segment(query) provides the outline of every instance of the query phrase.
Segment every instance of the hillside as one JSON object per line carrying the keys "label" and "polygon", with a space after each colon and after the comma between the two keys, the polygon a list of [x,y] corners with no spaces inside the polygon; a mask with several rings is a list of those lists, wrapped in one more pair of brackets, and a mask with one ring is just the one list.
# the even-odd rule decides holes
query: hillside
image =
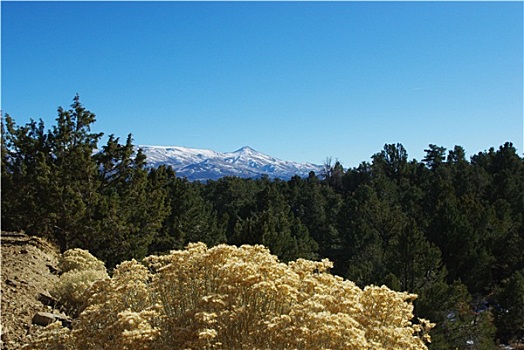
{"label": "hillside", "polygon": [[41,294],[47,295],[49,290],[59,280],[56,274],[59,252],[57,248],[43,239],[29,236],[23,233],[1,232],[1,239],[1,349],[19,349],[24,343],[26,335],[37,331],[40,327],[32,324],[32,318],[38,312],[43,311],[47,312],[52,311],[50,307],[43,304],[39,299]]}

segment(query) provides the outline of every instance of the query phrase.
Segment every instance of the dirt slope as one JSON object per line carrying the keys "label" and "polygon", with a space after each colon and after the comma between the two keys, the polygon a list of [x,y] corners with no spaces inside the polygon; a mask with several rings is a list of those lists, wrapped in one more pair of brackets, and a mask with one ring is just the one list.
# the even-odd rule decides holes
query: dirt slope
{"label": "dirt slope", "polygon": [[59,280],[56,273],[59,253],[57,248],[43,239],[26,235],[22,233],[1,232],[0,240],[1,262],[1,314],[0,343],[2,349],[19,349],[24,343],[24,339],[27,334],[34,331],[39,327],[31,324],[32,319],[37,311],[51,311],[50,307],[39,301],[40,293],[47,294],[54,284]]}

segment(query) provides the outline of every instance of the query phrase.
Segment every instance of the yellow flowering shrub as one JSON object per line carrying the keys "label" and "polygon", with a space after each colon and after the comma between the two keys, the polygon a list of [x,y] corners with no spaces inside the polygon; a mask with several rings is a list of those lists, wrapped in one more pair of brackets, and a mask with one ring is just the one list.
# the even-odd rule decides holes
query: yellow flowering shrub
{"label": "yellow flowering shrub", "polygon": [[46,327],[44,332],[38,333],[36,337],[30,334],[27,339],[31,343],[22,346],[22,349],[34,349],[59,350],[74,349],[73,342],[69,329],[63,327],[61,321],[56,321]]}
{"label": "yellow flowering shrub", "polygon": [[65,251],[61,256],[59,260],[59,267],[62,272],[59,278],[59,283],[49,292],[65,307],[69,313],[74,314],[80,311],[89,298],[89,289],[95,281],[109,277],[106,271],[104,263],[92,255],[86,250],[76,248]]}
{"label": "yellow flowering shrub", "polygon": [[63,274],[64,273],[74,270],[84,271],[87,270],[106,271],[106,269],[103,261],[99,260],[89,252],[89,251],[77,248],[66,250],[62,255],[59,260],[59,268]]}
{"label": "yellow flowering shrub", "polygon": [[[351,282],[330,274],[328,270],[333,264],[328,261],[314,262],[301,259],[287,264],[281,262],[263,246],[235,246],[221,245],[209,249],[201,242],[163,256],[149,256],[141,264],[133,260],[118,265],[112,278],[98,281],[92,287],[88,306],[73,323],[73,329],[66,335],[48,336],[48,342],[62,340],[62,348],[71,349],[305,349],[426,349],[427,333],[433,325],[424,320],[413,325],[413,295],[395,292],[385,287],[367,287],[363,290]],[[35,349],[46,348],[45,333],[31,345]]]}

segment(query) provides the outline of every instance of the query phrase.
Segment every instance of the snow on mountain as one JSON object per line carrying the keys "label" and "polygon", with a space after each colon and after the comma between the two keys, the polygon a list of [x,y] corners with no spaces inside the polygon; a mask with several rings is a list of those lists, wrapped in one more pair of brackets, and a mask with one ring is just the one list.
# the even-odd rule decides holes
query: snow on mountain
{"label": "snow on mountain", "polygon": [[139,146],[147,157],[148,165],[152,167],[163,165],[171,165],[179,177],[187,177],[190,181],[201,180],[214,180],[226,176],[236,176],[244,178],[256,178],[266,175],[270,178],[278,178],[286,180],[295,175],[303,177],[308,176],[309,172],[313,171],[318,175],[322,170],[321,166],[309,163],[301,163],[281,160],[257,151],[247,146],[241,148],[233,152],[222,153],[211,150],[172,146],[174,147],[154,146]]}

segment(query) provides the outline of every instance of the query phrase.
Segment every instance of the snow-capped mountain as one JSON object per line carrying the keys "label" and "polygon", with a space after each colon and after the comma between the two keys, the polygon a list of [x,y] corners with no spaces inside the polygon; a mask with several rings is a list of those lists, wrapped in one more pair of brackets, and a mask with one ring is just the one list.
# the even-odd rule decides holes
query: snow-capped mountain
{"label": "snow-capped mountain", "polygon": [[294,175],[305,177],[313,170],[318,176],[322,170],[321,166],[309,163],[300,163],[281,160],[259,152],[249,147],[243,147],[234,152],[222,153],[211,150],[180,147],[146,146],[139,146],[147,157],[148,166],[156,167],[162,165],[171,165],[179,177],[187,177],[190,181],[201,180],[214,180],[226,176],[236,176],[244,178],[256,178],[266,175],[270,178],[290,179]]}

